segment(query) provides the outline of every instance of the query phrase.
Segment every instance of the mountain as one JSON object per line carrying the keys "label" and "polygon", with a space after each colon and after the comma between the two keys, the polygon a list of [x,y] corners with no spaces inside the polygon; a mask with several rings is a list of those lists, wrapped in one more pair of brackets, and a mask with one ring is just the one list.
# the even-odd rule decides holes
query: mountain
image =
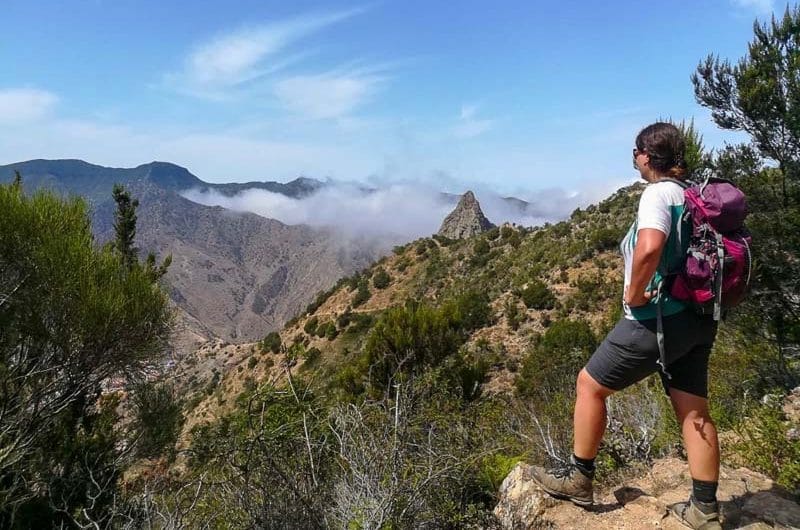
{"label": "mountain", "polygon": [[181,166],[165,162],[153,162],[132,168],[113,168],[96,165],[80,160],[33,160],[0,166],[0,183],[12,181],[16,170],[23,175],[27,188],[31,190],[43,187],[86,197],[91,203],[103,202],[109,198],[114,182],[128,186],[137,182],[150,182],[165,190],[182,191],[189,189],[208,190],[215,190],[229,197],[246,189],[263,189],[295,198],[304,197],[325,185],[325,183],[314,179],[300,177],[287,183],[268,181],[257,181],[245,183],[209,183],[203,181]]}
{"label": "mountain", "polygon": [[[128,169],[107,168],[76,160],[35,160],[0,167],[0,182],[12,180],[15,170],[23,174],[23,186],[29,191],[42,187],[86,197],[92,204],[93,228],[100,243],[113,239],[113,218],[115,207],[111,194],[113,183],[122,183],[139,202],[136,243],[142,257],[151,251],[161,258],[171,253],[173,262],[165,278],[171,298],[178,308],[178,335],[173,346],[182,351],[192,350],[199,342],[216,337],[226,340],[255,340],[272,330],[280,328],[284,322],[306,306],[318,292],[373,261],[388,250],[387,244],[376,240],[343,239],[329,230],[314,229],[304,225],[292,226],[250,213],[231,212],[220,207],[209,207],[184,199],[178,192],[189,188],[218,189],[225,193],[235,193],[235,185],[205,183],[184,168],[169,163],[155,162]],[[310,179],[300,178],[285,184],[271,182],[257,183],[264,188],[298,198],[324,183]]]}
{"label": "mountain", "polygon": [[467,191],[461,198],[456,207],[444,220],[438,232],[438,235],[452,239],[459,239],[471,237],[480,233],[487,231],[495,226],[484,215],[472,191]]}

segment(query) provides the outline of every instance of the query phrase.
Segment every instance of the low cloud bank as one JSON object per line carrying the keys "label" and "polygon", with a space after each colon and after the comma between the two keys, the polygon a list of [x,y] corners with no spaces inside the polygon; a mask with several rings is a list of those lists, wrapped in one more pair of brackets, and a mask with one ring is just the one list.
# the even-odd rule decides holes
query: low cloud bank
{"label": "low cloud bank", "polygon": [[[185,191],[182,196],[192,201],[209,206],[220,206],[235,211],[247,211],[291,225],[304,224],[315,227],[334,228],[351,237],[386,237],[396,241],[406,241],[436,233],[445,217],[457,205],[458,195],[449,197],[426,185],[405,183],[388,185],[372,191],[352,184],[330,183],[308,197],[297,199],[260,189],[249,189],[230,197],[213,190],[200,191],[196,189]],[[559,189],[552,189],[520,194],[516,197],[528,203],[506,199],[488,190],[474,189],[475,194],[486,217],[497,225],[507,222],[525,226],[534,226],[566,219],[574,209],[599,201],[624,183],[608,184],[594,188],[571,192]]]}

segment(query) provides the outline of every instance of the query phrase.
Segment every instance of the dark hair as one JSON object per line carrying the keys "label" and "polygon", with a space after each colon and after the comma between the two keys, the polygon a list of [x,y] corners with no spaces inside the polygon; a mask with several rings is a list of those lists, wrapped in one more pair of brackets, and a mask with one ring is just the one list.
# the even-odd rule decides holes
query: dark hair
{"label": "dark hair", "polygon": [[640,131],[635,140],[636,148],[648,154],[650,166],[655,170],[672,178],[683,179],[687,176],[687,165],[685,159],[685,142],[684,137],[680,130],[673,124],[664,122],[656,122],[646,127]]}

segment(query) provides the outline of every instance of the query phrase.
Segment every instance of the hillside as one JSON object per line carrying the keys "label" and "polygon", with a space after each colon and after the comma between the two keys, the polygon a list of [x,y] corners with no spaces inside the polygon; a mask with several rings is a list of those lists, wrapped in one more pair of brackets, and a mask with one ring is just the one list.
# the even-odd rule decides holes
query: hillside
{"label": "hillside", "polygon": [[[600,523],[610,528],[675,528],[663,515],[666,506],[685,497],[688,487],[680,439],[668,402],[654,377],[611,399],[609,425],[598,460],[598,510],[594,515],[548,498],[524,482],[524,462],[540,463],[569,450],[574,375],[620,313],[621,261],[615,246],[632,220],[642,185],[633,185],[557,224],[531,228],[504,225],[467,239],[423,238],[395,248],[393,253],[320,293],[308,308],[261,342],[244,344],[207,344],[177,370],[176,379],[184,382],[186,419],[179,440],[175,469],[187,480],[202,470],[227,469],[230,460],[182,455],[209,455],[234,439],[230,457],[260,460],[265,481],[282,487],[329,491],[320,483],[307,483],[315,475],[314,458],[326,459],[323,448],[332,444],[339,455],[329,472],[338,477],[407,473],[397,493],[375,491],[372,483],[346,482],[347,495],[327,500],[338,513],[367,510],[360,521],[383,520],[365,504],[386,494],[398,504],[412,490],[426,499],[417,516],[429,521],[453,517],[481,528],[570,528]],[[790,413],[741,399],[743,363],[759,363],[738,350],[737,336],[723,328],[712,358],[712,402],[719,427],[728,429],[723,446],[724,469],[721,496],[728,527],[785,528],[798,520],[796,459],[800,454],[796,405]],[[468,495],[470,507],[437,506],[439,496]],[[279,465],[270,454],[287,450],[298,457]],[[526,510],[528,526],[513,526],[511,514]],[[257,424],[279,420],[268,440]],[[422,466],[418,459],[435,454],[438,462]],[[771,473],[769,478],[738,466],[744,465]],[[304,444],[309,452],[323,451],[304,463]],[[403,441],[391,438],[400,421]],[[753,410],[754,418],[742,422],[743,410]],[[280,432],[304,426],[291,438]],[[451,464],[461,471],[450,477]],[[286,472],[301,474],[286,480]]]}
{"label": "hillside", "polygon": [[[78,160],[35,160],[0,167],[0,182],[10,181],[17,170],[23,175],[24,189],[31,192],[41,187],[85,197],[92,206],[92,228],[100,244],[113,238],[114,204],[111,193],[114,183],[122,183],[139,202],[136,244],[142,257],[153,251],[160,259],[171,253],[173,261],[165,279],[170,296],[177,309],[177,332],[172,347],[180,354],[193,351],[201,342],[219,337],[224,340],[254,340],[270,330],[280,328],[286,320],[307,305],[317,291],[373,261],[389,249],[381,241],[339,237],[331,230],[315,229],[304,225],[292,226],[253,214],[197,204],[182,197],[179,193],[188,188],[212,188],[224,193],[235,193],[237,184],[206,184],[183,167],[157,162],[126,169],[101,167]],[[323,183],[302,178],[285,184],[272,182],[260,183],[261,187],[293,197],[302,197]]]}
{"label": "hillside", "polygon": [[[321,385],[334,385],[339,373],[353,363],[363,349],[371,329],[389,308],[401,306],[410,300],[423,300],[435,304],[468,290],[486,293],[492,311],[488,323],[471,333],[462,348],[487,366],[482,391],[491,394],[513,394],[515,379],[533,345],[554,321],[568,318],[586,320],[599,335],[616,319],[621,293],[621,260],[615,247],[631,220],[642,186],[636,185],[621,190],[600,204],[575,211],[568,221],[536,228],[505,225],[471,238],[454,240],[439,236],[423,238],[395,248],[393,253],[351,276],[340,280],[330,289],[319,294],[305,312],[289,321],[279,332],[280,346],[275,354],[259,343],[208,346],[194,356],[191,366],[184,366],[180,379],[193,381],[194,390],[209,394],[190,415],[187,429],[202,419],[211,419],[234,406],[238,393],[266,381],[284,379],[287,366],[297,373],[310,374]],[[225,358],[226,370],[220,366],[209,372],[203,359]],[[220,385],[212,392],[208,384],[212,380]],[[190,396],[190,403],[197,404],[199,395]],[[377,279],[385,275],[383,284]]]}

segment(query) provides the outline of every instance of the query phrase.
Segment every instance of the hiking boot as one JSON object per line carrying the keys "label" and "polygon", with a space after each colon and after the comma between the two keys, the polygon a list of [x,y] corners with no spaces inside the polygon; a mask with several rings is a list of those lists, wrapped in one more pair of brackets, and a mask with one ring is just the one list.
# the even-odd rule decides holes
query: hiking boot
{"label": "hiking boot", "polygon": [[670,513],[686,526],[693,529],[700,530],[721,530],[722,528],[719,517],[719,512],[715,502],[714,512],[706,513],[697,506],[698,502],[691,496],[689,501],[677,503],[671,506]]}
{"label": "hiking boot", "polygon": [[569,500],[580,506],[591,506],[593,502],[593,494],[592,479],[580,471],[572,460],[560,468],[547,469],[537,466],[532,466],[531,473],[533,481],[549,494],[555,497]]}

